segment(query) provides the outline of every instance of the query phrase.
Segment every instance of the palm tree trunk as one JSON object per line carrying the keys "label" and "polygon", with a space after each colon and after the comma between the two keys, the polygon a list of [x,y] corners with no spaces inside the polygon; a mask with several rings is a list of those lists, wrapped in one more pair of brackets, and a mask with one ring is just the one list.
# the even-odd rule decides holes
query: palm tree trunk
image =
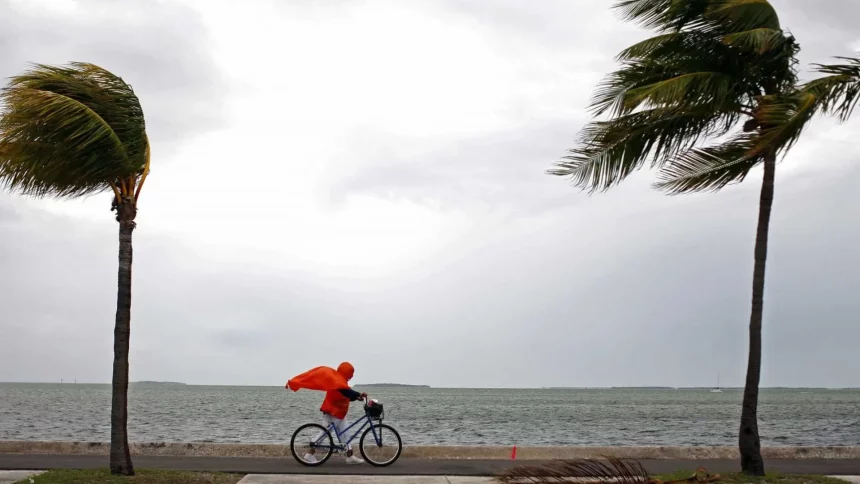
{"label": "palm tree trunk", "polygon": [[769,226],[774,190],[776,154],[767,154],[764,160],[764,174],[760,197],[759,213],[754,254],[753,294],[749,328],[749,349],[748,364],[742,406],[739,437],[739,449],[741,457],[741,468],[744,473],[762,477],[765,473],[760,447],[760,438],[757,423],[757,411],[761,363],[761,336],[765,279]]}
{"label": "palm tree trunk", "polygon": [[132,262],[132,233],[135,227],[134,219],[136,210],[133,201],[128,200],[117,207],[117,219],[119,223],[119,256],[117,306],[115,323],[112,392],[110,466],[111,474],[129,476],[134,475],[134,468],[131,460],[127,434],[127,400],[129,373],[129,359],[131,292]]}

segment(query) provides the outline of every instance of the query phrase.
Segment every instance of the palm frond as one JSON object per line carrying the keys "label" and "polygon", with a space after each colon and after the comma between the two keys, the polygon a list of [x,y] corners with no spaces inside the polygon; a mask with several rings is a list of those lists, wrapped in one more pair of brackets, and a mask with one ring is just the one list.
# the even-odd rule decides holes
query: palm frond
{"label": "palm frond", "polygon": [[719,190],[729,184],[741,182],[755,165],[762,161],[762,155],[755,151],[754,135],[739,135],[733,139],[713,147],[690,150],[668,161],[660,171],[655,188],[674,194]]}
{"label": "palm frond", "polygon": [[819,99],[811,92],[800,90],[790,93],[763,97],[757,111],[757,118],[762,128],[755,135],[753,139],[755,154],[763,153],[769,149],[777,153],[788,151],[799,139],[801,134],[813,117],[823,106]]}
{"label": "palm frond", "polygon": [[614,116],[630,113],[626,110],[624,101],[628,91],[668,79],[673,78],[673,73],[664,66],[651,62],[630,62],[617,71],[613,72],[600,83],[592,98],[589,109],[593,114],[599,116],[610,110]]}
{"label": "palm frond", "polygon": [[623,103],[626,112],[630,112],[641,106],[658,107],[689,105],[697,105],[724,106],[732,101],[735,97],[736,80],[732,77],[718,72],[694,72],[684,74],[627,91]]}
{"label": "palm frond", "polygon": [[776,10],[767,0],[710,0],[703,19],[711,23],[711,29],[726,33],[735,33],[760,29],[781,30],[780,23]]}
{"label": "palm frond", "polygon": [[[735,76],[717,71],[687,71],[664,64],[649,62],[631,62],[608,76],[598,86],[592,98],[589,110],[593,115],[598,116],[608,112],[614,116],[626,115],[640,108],[664,107],[684,105],[697,105],[708,104],[719,110],[737,109],[739,101],[750,97],[755,91],[754,87],[744,84],[742,76]],[[701,67],[705,68],[718,66],[699,65],[689,62],[680,61],[684,68]]]}
{"label": "palm frond", "polygon": [[815,91],[822,86],[817,83],[809,89],[803,89],[783,94],[762,97],[756,113],[759,130],[739,135],[727,142],[714,147],[690,150],[666,162],[658,177],[661,181],[656,184],[657,188],[673,193],[683,193],[718,190],[729,184],[743,181],[750,169],[757,165],[769,153],[777,154],[787,152],[797,141],[816,113],[824,109],[827,100],[817,97]]}
{"label": "palm frond", "polygon": [[671,32],[652,37],[633,45],[623,50],[616,56],[616,60],[622,61],[627,60],[639,60],[647,58],[656,51],[668,45],[675,44],[690,34],[685,32]]}
{"label": "palm frond", "polygon": [[821,104],[822,111],[828,114],[834,114],[844,121],[850,117],[860,98],[860,58],[837,57],[846,62],[842,64],[832,64],[828,65],[816,64],[816,71],[829,75],[823,78],[817,79],[804,85],[801,90],[809,92],[815,95]]}
{"label": "palm frond", "polygon": [[[627,114],[640,107],[641,102],[648,101],[645,107],[668,103],[712,104],[717,110],[724,110],[744,104],[751,104],[754,97],[761,93],[760,76],[750,68],[748,56],[735,47],[726,44],[722,36],[690,31],[664,34],[633,45],[619,54],[622,61],[622,67],[603,79],[594,94],[589,108],[596,117],[610,111],[615,116]],[[768,57],[776,57],[769,52]]]}
{"label": "palm frond", "polygon": [[617,56],[617,61],[630,61],[649,62],[674,70],[683,69],[684,65],[698,66],[696,70],[713,70],[724,64],[721,60],[732,53],[720,36],[696,30],[684,30],[686,31],[664,33],[644,40],[621,51]]}
{"label": "palm frond", "polygon": [[711,0],[687,0],[683,1],[671,0],[624,0],[617,3],[612,7],[621,12],[621,17],[625,20],[634,22],[646,28],[653,29],[659,32],[679,32],[690,24],[701,20]]}
{"label": "palm frond", "polygon": [[574,185],[594,191],[609,189],[637,169],[643,166],[649,157],[653,157],[653,163],[659,166],[671,157],[694,146],[704,137],[726,134],[738,120],[739,114],[732,112],[716,112],[709,107],[692,107],[688,109],[655,109],[634,113],[611,120],[590,123],[582,130],[579,140],[580,147],[570,150],[570,154],[554,164],[553,168],[548,171],[552,175],[569,177]]}
{"label": "palm frond", "polygon": [[700,466],[692,476],[665,481],[651,476],[637,460],[625,460],[610,456],[599,459],[557,460],[543,465],[521,465],[502,472],[495,477],[496,481],[505,484],[660,484],[709,484],[723,479],[719,474],[712,474]]}
{"label": "palm frond", "polygon": [[745,50],[753,51],[758,54],[763,54],[769,51],[780,48],[786,40],[784,33],[780,29],[761,28],[726,34],[722,39],[725,44]]}
{"label": "palm frond", "polygon": [[726,34],[746,31],[762,28],[780,30],[780,25],[777,13],[771,4],[766,0],[622,0],[614,5],[624,20],[632,21],[646,28],[662,32],[679,32],[683,30],[698,30]]}
{"label": "palm frond", "polygon": [[100,67],[85,63],[72,63],[66,67],[37,65],[22,75],[13,77],[0,94],[0,101],[5,108],[0,119],[0,183],[13,190],[36,196],[54,195],[62,197],[83,195],[108,189],[111,183],[139,176],[146,165],[146,138],[144,117],[138,99],[129,85],[120,78]]}
{"label": "palm frond", "polygon": [[[106,182],[120,176],[125,172],[127,159],[124,147],[114,132],[103,119],[85,105],[59,94],[48,91],[21,90],[4,97],[5,102],[15,107],[0,122],[4,159],[0,160],[0,175],[6,182],[7,188],[37,195],[55,185],[57,195],[74,195],[95,190],[97,186],[107,187]],[[103,163],[105,159],[115,160],[115,163]],[[69,145],[73,145],[74,152],[70,152]]]}
{"label": "palm frond", "polygon": [[536,484],[562,483],[617,484],[649,484],[651,477],[642,464],[636,461],[626,461],[616,458],[611,457],[604,459],[559,460],[543,465],[523,465],[514,467],[503,472],[494,479],[503,484],[523,484],[527,483]]}

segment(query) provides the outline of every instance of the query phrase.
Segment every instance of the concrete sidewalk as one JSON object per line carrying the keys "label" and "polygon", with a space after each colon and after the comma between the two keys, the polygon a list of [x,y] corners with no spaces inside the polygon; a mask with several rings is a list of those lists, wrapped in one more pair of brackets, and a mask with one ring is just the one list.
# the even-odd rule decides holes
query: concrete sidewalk
{"label": "concrete sidewalk", "polygon": [[[393,476],[365,475],[313,475],[291,474],[249,474],[240,480],[238,484],[490,484],[495,482],[491,477],[467,476],[407,476],[403,475]],[[30,476],[35,476],[45,471],[27,470],[17,470],[15,471],[0,471],[0,484],[11,484],[25,479]],[[860,484],[860,476],[830,476],[855,484]]]}
{"label": "concrete sidewalk", "polygon": [[[491,484],[497,482],[489,477],[453,476],[379,476],[357,475],[259,475],[252,474],[244,477],[238,484]],[[847,481],[853,484],[860,484],[860,476],[833,476],[833,477]]]}
{"label": "concrete sidewalk", "polygon": [[374,476],[356,475],[350,476],[346,475],[336,476],[310,475],[248,475],[239,482],[239,484],[488,484],[494,482],[491,478],[483,477],[443,476]]}
{"label": "concrete sidewalk", "polygon": [[27,470],[17,470],[15,471],[0,471],[0,484],[12,484],[19,481],[31,476],[35,476],[45,471]]}

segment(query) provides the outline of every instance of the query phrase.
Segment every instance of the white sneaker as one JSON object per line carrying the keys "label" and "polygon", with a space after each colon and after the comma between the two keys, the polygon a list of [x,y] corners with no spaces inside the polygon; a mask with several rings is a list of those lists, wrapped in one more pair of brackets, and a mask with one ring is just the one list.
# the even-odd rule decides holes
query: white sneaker
{"label": "white sneaker", "polygon": [[317,461],[315,455],[309,453],[304,455],[303,460],[308,463],[316,463]]}
{"label": "white sneaker", "polygon": [[348,464],[362,464],[366,461],[353,455],[346,458],[345,461]]}

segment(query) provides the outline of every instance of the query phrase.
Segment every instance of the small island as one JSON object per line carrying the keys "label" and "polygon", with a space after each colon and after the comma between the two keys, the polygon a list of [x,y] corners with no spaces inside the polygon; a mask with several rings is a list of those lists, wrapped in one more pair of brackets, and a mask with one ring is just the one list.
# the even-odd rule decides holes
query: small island
{"label": "small island", "polygon": [[129,385],[132,386],[186,386],[186,383],[176,382],[171,382],[167,381],[163,382],[159,381],[140,381],[138,382],[130,382]]}
{"label": "small island", "polygon": [[611,387],[611,389],[616,390],[674,390],[674,387],[660,386],[647,386],[639,387],[631,386],[629,387]]}
{"label": "small island", "polygon": [[386,387],[409,388],[432,388],[427,385],[411,385],[407,384],[387,383],[373,383],[371,384],[366,384],[356,385],[354,386],[363,388]]}

